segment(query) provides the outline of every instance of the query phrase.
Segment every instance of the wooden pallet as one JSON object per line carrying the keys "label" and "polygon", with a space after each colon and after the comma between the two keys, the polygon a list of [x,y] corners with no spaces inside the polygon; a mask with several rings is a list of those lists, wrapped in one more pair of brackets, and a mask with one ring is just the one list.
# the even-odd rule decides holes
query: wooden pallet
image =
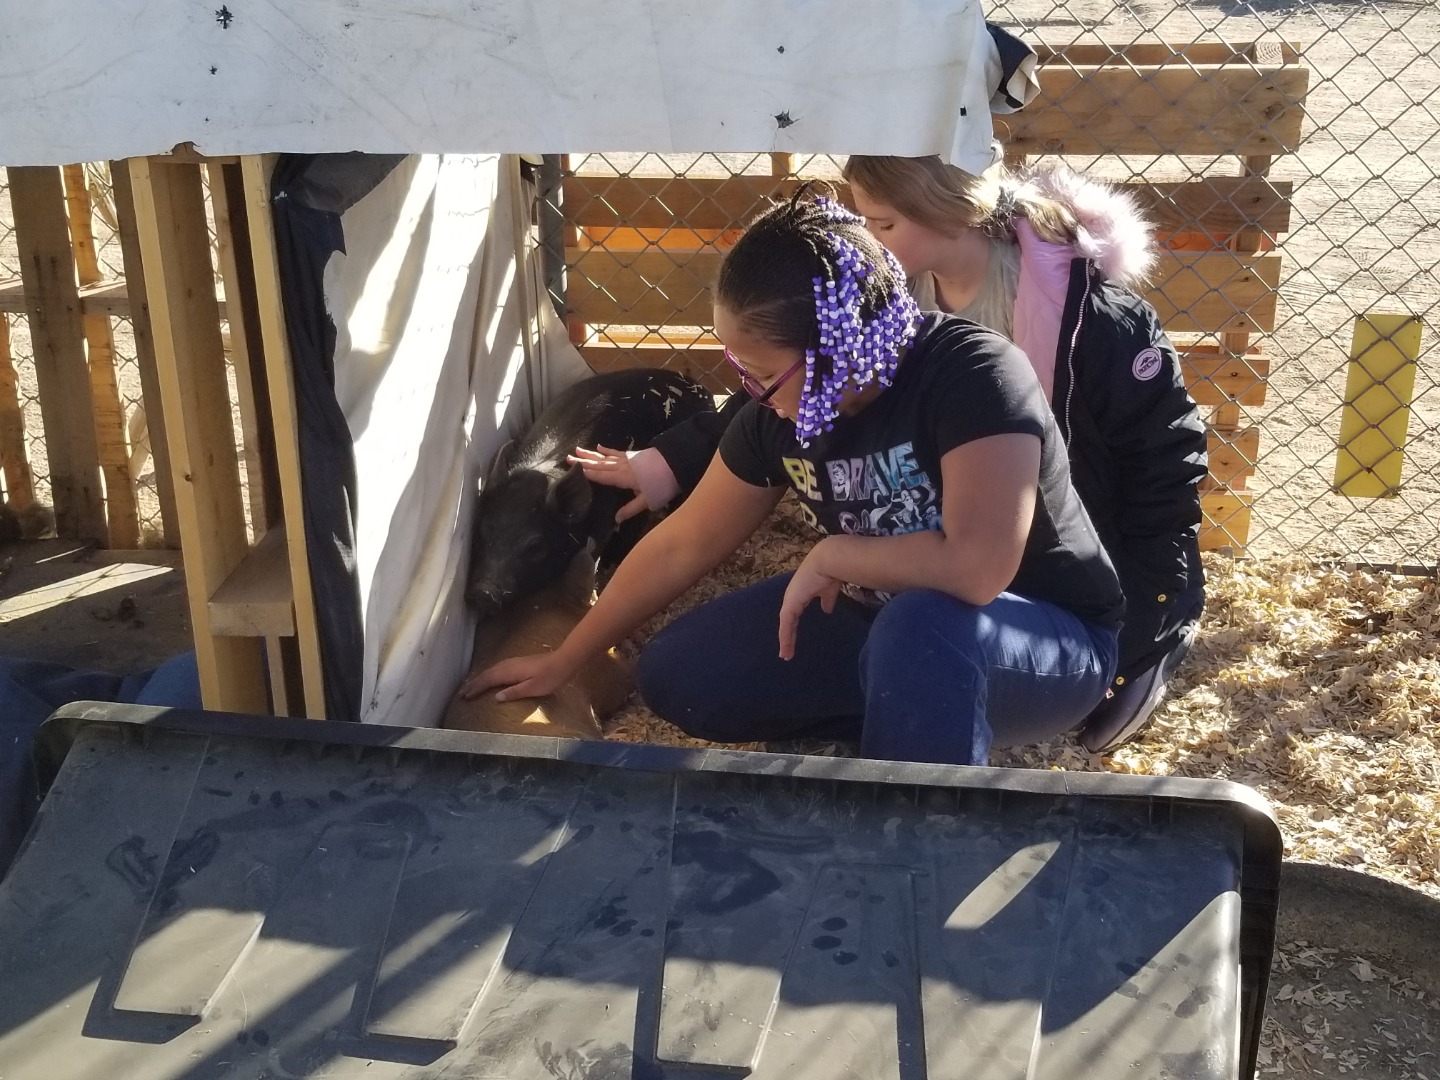
{"label": "wooden pallet", "polygon": [[[1242,550],[1248,540],[1253,497],[1247,486],[1259,453],[1261,433],[1244,415],[1264,403],[1270,361],[1255,342],[1275,329],[1282,259],[1276,244],[1290,228],[1292,184],[1267,177],[1273,159],[1299,146],[1309,72],[1294,47],[1279,43],[1184,45],[1141,42],[1118,48],[1090,43],[1042,53],[1040,98],[1021,113],[996,121],[1010,161],[1058,155],[1126,154],[1238,159],[1240,175],[1224,175],[1220,165],[1184,181],[1125,183],[1154,224],[1162,249],[1146,295],[1180,349],[1190,393],[1208,414],[1212,466],[1202,489],[1202,547]],[[798,185],[782,155],[772,155],[772,174],[725,177],[566,175],[562,192],[567,238],[567,306],[572,336],[590,365],[599,371],[641,363],[682,370],[718,390],[735,389],[711,332],[711,287],[723,253],[749,218]]]}

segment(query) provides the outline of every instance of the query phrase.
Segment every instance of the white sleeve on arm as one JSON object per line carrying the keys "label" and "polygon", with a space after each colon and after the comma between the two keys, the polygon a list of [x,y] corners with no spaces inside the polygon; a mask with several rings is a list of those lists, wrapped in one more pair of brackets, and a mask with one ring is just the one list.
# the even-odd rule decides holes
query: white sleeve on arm
{"label": "white sleeve on arm", "polygon": [[669,504],[679,492],[679,484],[673,472],[660,451],[652,447],[627,452],[627,456],[640,490],[652,510],[658,510]]}

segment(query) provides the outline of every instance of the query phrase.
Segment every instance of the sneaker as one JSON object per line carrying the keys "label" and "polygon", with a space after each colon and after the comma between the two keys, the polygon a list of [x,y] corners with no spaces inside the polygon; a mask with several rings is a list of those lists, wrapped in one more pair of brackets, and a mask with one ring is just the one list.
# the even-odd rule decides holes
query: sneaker
{"label": "sneaker", "polygon": [[1090,753],[1108,753],[1134,738],[1147,724],[1164,696],[1167,664],[1163,661],[1108,692],[1107,696],[1084,720],[1078,734],[1079,743]]}

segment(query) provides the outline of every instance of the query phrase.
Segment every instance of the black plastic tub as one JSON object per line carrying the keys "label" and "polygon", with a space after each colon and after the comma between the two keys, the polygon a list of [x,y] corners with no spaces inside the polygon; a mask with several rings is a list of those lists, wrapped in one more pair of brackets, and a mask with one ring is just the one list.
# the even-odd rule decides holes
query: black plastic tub
{"label": "black plastic tub", "polygon": [[362,726],[76,703],[50,719],[36,749],[46,801],[0,892],[0,1075],[12,1080],[362,1076],[593,1080],[758,1078],[1231,1080],[1252,1075],[1275,928],[1281,837],[1266,805],[1250,790],[1227,782],[921,765]]}

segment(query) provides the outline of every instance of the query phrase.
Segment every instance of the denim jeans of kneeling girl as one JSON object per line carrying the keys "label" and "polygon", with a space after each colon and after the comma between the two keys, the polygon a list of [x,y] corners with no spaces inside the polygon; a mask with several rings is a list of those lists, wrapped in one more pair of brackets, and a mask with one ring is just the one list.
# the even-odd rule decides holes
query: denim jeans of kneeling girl
{"label": "denim jeans of kneeling girl", "polygon": [[811,736],[859,739],[862,757],[954,764],[986,764],[991,748],[1037,743],[1074,728],[1102,698],[1117,662],[1116,632],[1093,625],[1054,605],[1005,592],[982,608],[933,590],[903,591],[877,612],[842,597],[831,615],[812,602],[800,620],[793,660],[778,657],[778,617],[788,573],[709,601],[666,626],[642,651],[638,672],[639,691],[650,710],[694,737],[729,743]]}

